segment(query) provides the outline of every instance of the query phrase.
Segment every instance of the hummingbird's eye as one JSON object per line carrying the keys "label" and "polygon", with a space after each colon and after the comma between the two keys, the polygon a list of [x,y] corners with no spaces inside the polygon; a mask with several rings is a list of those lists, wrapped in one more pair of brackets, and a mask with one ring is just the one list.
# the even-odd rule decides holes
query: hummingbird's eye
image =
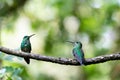
{"label": "hummingbird's eye", "polygon": [[80,42],[75,42],[78,43]]}

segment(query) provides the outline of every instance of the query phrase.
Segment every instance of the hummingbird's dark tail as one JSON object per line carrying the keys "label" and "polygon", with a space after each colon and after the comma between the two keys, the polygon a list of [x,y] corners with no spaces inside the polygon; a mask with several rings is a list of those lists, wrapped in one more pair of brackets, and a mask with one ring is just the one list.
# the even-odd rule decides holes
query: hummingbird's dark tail
{"label": "hummingbird's dark tail", "polygon": [[25,63],[29,64],[30,63],[30,59],[26,57],[26,58],[23,59],[27,62]]}
{"label": "hummingbird's dark tail", "polygon": [[82,64],[80,65],[85,65],[85,58],[83,56],[82,60]]}
{"label": "hummingbird's dark tail", "polygon": [[83,57],[82,59],[78,58],[77,61],[81,64],[79,65],[84,65],[85,61],[85,59]]}

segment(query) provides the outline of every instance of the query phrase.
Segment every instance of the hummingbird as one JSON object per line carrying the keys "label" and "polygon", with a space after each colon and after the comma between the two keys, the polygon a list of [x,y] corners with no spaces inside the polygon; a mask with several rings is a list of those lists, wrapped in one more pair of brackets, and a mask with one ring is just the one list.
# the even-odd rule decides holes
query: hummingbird
{"label": "hummingbird", "polygon": [[71,43],[74,44],[74,47],[72,52],[74,57],[75,57],[75,59],[81,64],[79,65],[84,65],[85,62],[84,53],[82,49],[82,43],[80,42],[78,42],[66,41]]}
{"label": "hummingbird", "polygon": [[[33,34],[29,36],[24,36],[23,39],[21,43],[21,51],[29,53],[31,52],[31,47],[30,38],[34,35],[36,34]],[[24,59],[28,65],[30,63],[30,59],[28,57],[24,57]]]}

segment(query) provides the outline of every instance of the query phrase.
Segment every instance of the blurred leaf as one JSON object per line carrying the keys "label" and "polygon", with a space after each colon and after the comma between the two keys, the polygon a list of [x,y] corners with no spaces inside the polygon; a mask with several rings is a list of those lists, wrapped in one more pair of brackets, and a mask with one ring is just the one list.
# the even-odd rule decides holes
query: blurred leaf
{"label": "blurred leaf", "polygon": [[[7,80],[22,80],[21,76],[20,78],[20,74],[21,74],[23,70],[20,68],[15,68],[11,66],[7,66],[3,68],[5,70],[1,72],[4,72],[4,74],[6,73],[7,74],[9,74],[5,76],[7,77]],[[4,76],[6,75],[3,75],[3,77]]]}
{"label": "blurred leaf", "polygon": [[3,59],[5,54],[1,52],[0,53],[0,59]]}
{"label": "blurred leaf", "polygon": [[23,79],[19,76],[16,75],[12,76],[12,80],[21,80]]}
{"label": "blurred leaf", "polygon": [[7,55],[3,57],[5,58],[4,59],[9,61],[13,61],[12,58],[13,60],[13,56],[11,55]]}
{"label": "blurred leaf", "polygon": [[0,77],[1,79],[4,75],[5,76],[6,69],[5,68],[1,68],[3,69],[0,69]]}
{"label": "blurred leaf", "polygon": [[7,79],[5,80],[13,80],[11,76],[7,76]]}
{"label": "blurred leaf", "polygon": [[20,68],[15,68],[13,74],[13,75],[17,75],[15,76],[22,74],[20,73],[24,70]]}
{"label": "blurred leaf", "polygon": [[36,31],[39,30],[40,26],[40,25],[43,23],[38,20],[32,20],[31,26],[32,24],[32,29]]}
{"label": "blurred leaf", "polygon": [[55,80],[54,77],[44,74],[39,74],[38,78],[36,79],[39,80]]}
{"label": "blurred leaf", "polygon": [[9,13],[15,13],[16,12],[18,8],[23,6],[27,0],[0,0],[0,9],[1,13],[0,11],[0,16],[6,16],[11,14]]}
{"label": "blurred leaf", "polygon": [[96,56],[104,55],[108,53],[108,49],[103,48],[101,49],[96,49],[95,53],[95,57]]}
{"label": "blurred leaf", "polygon": [[8,72],[12,73],[14,71],[13,67],[9,66],[5,66],[7,67],[3,67],[7,70],[5,71]]}

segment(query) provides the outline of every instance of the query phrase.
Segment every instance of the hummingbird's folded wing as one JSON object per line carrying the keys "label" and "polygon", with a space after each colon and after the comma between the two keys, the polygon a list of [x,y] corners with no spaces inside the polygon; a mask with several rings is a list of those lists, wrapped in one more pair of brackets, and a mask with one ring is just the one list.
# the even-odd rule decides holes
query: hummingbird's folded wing
{"label": "hummingbird's folded wing", "polygon": [[84,63],[84,55],[83,50],[77,50],[73,49],[73,54],[74,56],[81,65],[85,64]]}

